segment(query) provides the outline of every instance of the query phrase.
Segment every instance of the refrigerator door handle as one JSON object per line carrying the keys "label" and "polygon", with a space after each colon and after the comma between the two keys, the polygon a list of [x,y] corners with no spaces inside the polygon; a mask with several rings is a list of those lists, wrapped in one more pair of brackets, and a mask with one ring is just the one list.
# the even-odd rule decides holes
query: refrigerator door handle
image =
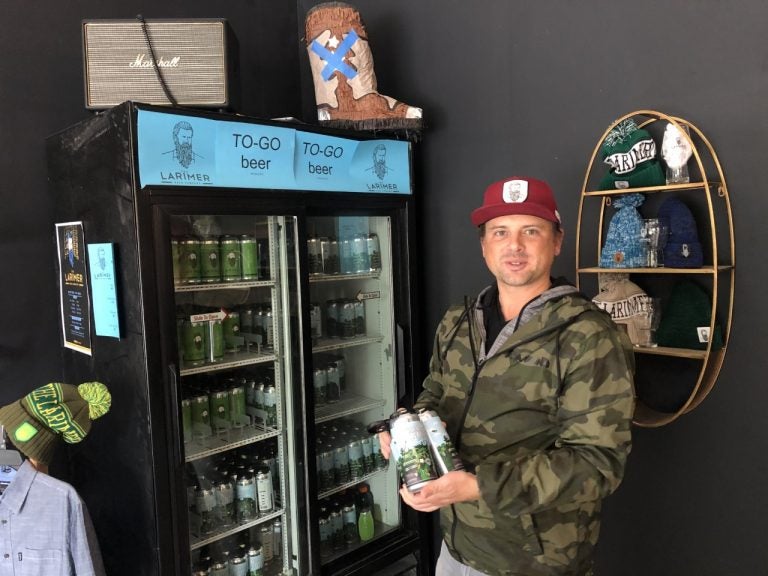
{"label": "refrigerator door handle", "polygon": [[399,406],[406,393],[406,372],[405,365],[404,328],[398,323],[396,326],[396,330],[397,348],[396,352],[397,364],[397,384],[398,406]]}
{"label": "refrigerator door handle", "polygon": [[[173,459],[175,466],[181,466],[183,463],[183,449],[182,445],[183,441],[183,433],[180,429],[178,410],[171,410],[171,416],[172,428],[175,434],[175,441],[170,442],[173,448]],[[169,375],[170,391],[172,401],[171,405],[178,406],[178,375],[174,364],[168,364]]]}

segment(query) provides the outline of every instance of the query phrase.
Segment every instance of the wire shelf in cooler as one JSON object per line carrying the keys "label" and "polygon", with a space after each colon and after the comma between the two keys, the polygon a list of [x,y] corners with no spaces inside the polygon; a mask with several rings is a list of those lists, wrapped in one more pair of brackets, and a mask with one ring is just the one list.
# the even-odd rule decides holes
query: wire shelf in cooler
{"label": "wire shelf in cooler", "polygon": [[276,429],[264,428],[257,425],[251,425],[240,428],[235,428],[198,440],[193,440],[185,443],[185,461],[190,462],[261,441],[279,435],[280,431]]}
{"label": "wire shelf in cooler", "polygon": [[348,274],[337,274],[331,275],[323,274],[309,275],[309,283],[330,282],[350,280],[369,279],[371,278],[376,279],[380,276],[380,271],[374,271],[376,272]]}
{"label": "wire shelf in cooler", "polygon": [[218,290],[245,289],[257,287],[274,287],[275,281],[240,281],[238,282],[228,282],[208,283],[175,285],[174,290],[176,293]]}
{"label": "wire shelf in cooler", "polygon": [[345,489],[353,487],[380,473],[385,472],[389,468],[383,468],[363,475],[360,477],[345,483],[340,484],[329,490],[323,492],[319,492],[317,498],[322,499],[345,490]]}
{"label": "wire shelf in cooler", "polygon": [[348,544],[338,549],[335,549],[331,551],[321,549],[321,563],[326,564],[349,553],[349,552],[367,544],[375,540],[384,534],[393,530],[397,529],[397,526],[393,526],[374,520],[374,535],[371,540],[363,541],[356,539],[355,543]]}
{"label": "wire shelf in cooler", "polygon": [[329,351],[348,348],[381,342],[384,338],[381,336],[363,336],[359,337],[346,339],[339,338],[327,339],[321,339],[312,349],[313,353]]}
{"label": "wire shelf in cooler", "polygon": [[[281,516],[284,512],[280,504],[274,511],[263,514],[252,520],[225,528],[217,530],[209,534],[201,536],[190,534],[190,549],[193,550],[235,534],[249,528],[269,521]],[[190,518],[198,516],[190,511]]]}
{"label": "wire shelf in cooler", "polygon": [[227,354],[221,362],[209,363],[192,367],[187,367],[182,363],[180,371],[180,376],[185,376],[231,369],[251,365],[263,363],[274,362],[277,358],[274,353],[263,353],[239,352],[234,354]]}
{"label": "wire shelf in cooler", "polygon": [[384,405],[384,399],[372,399],[367,397],[349,393],[345,393],[343,398],[336,402],[322,405],[315,407],[315,422],[319,423],[358,413]]}

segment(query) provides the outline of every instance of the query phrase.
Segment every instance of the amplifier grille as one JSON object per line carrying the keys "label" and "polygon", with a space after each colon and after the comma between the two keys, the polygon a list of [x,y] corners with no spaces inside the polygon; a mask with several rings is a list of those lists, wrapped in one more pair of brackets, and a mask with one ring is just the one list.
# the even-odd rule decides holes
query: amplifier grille
{"label": "amplifier grille", "polygon": [[[84,23],[84,47],[86,104],[87,108],[107,108],[128,100],[157,104],[170,104],[158,79],[139,21],[89,21]],[[223,106],[228,104],[226,34],[224,21],[147,21],[147,30],[164,79],[171,94],[181,106]]]}

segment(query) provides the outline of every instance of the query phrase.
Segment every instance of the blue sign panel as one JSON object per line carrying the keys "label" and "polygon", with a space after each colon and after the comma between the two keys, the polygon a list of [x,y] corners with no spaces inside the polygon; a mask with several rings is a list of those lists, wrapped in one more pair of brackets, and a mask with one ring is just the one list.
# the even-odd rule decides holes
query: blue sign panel
{"label": "blue sign panel", "polygon": [[205,186],[220,185],[217,181],[216,158],[216,122],[208,119],[167,114],[141,110],[138,119],[138,154],[140,173],[140,181],[142,186],[149,184],[191,186]]}
{"label": "blue sign panel", "polygon": [[411,194],[409,143],[395,140],[357,140],[250,122],[232,122],[151,111],[138,110],[138,152],[140,185],[218,186],[222,187],[369,193]]}
{"label": "blue sign panel", "polygon": [[349,177],[351,165],[358,142],[353,140],[338,138],[315,133],[296,131],[296,137],[295,172],[296,186],[302,189],[316,190],[355,191],[350,186]]}
{"label": "blue sign panel", "polygon": [[292,165],[294,154],[294,129],[236,122],[218,122],[216,146],[217,152],[217,185],[227,187],[258,188],[291,188],[294,184]]}

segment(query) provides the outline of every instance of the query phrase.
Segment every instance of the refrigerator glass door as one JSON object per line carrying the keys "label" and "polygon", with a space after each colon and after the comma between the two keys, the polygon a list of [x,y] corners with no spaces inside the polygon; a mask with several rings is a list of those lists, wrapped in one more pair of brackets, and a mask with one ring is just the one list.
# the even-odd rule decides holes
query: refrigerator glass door
{"label": "refrigerator glass door", "polygon": [[313,399],[316,446],[318,518],[321,564],[327,564],[400,527],[401,517],[396,470],[382,457],[377,438],[366,431],[368,423],[387,418],[396,408],[396,365],[393,279],[390,217],[315,217],[308,219],[308,237],[307,241],[310,295],[312,350],[311,395]]}
{"label": "refrigerator glass door", "polygon": [[300,336],[290,323],[290,314],[298,309],[296,251],[296,224],[294,216],[189,215],[170,217],[181,400],[179,411],[183,431],[190,551],[193,574],[254,574],[301,573],[296,548],[300,544],[297,506],[294,433],[296,429],[292,398],[303,390],[291,357],[301,353]]}

